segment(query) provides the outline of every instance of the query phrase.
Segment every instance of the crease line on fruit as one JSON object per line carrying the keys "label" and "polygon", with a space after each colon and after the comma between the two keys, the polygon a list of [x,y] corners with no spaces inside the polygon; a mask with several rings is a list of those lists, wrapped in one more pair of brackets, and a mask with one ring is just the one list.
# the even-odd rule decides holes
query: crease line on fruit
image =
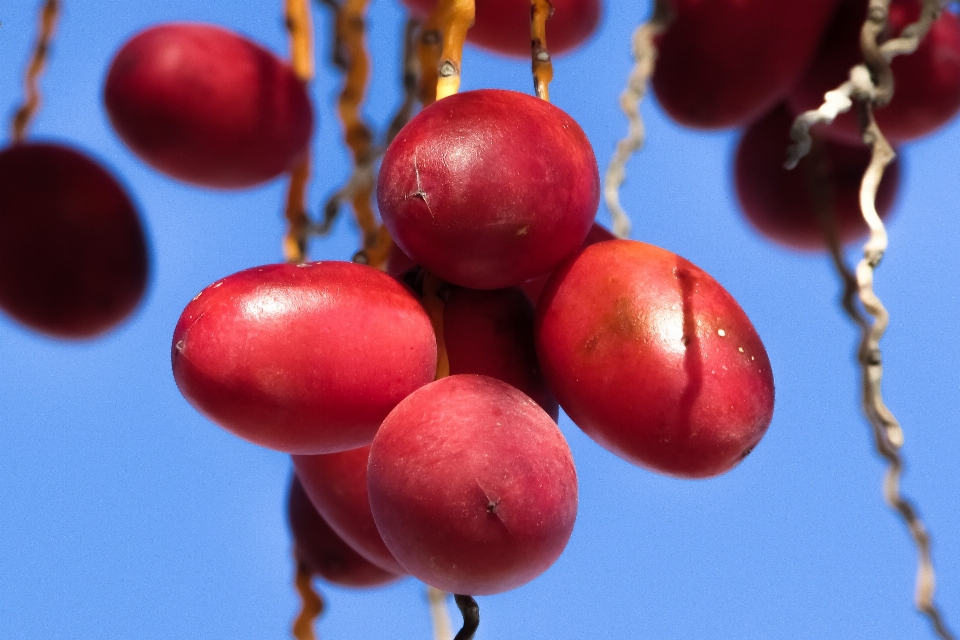
{"label": "crease line on fruit", "polygon": [[605,174],[603,187],[604,199],[611,216],[613,233],[619,238],[626,238],[630,235],[631,221],[620,201],[620,188],[626,177],[626,163],[645,143],[646,131],[640,111],[640,106],[645,96],[649,80],[655,69],[657,54],[656,37],[664,31],[672,18],[668,0],[656,0],[651,18],[635,30],[632,39],[632,54],[635,62],[627,80],[627,84],[620,97],[620,106],[628,121],[628,134],[618,142]]}

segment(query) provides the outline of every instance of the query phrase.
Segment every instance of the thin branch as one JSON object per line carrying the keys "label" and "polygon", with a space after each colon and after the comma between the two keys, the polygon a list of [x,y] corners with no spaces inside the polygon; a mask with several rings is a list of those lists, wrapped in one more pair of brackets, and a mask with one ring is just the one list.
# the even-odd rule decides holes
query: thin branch
{"label": "thin branch", "polygon": [[292,633],[296,640],[316,640],[314,629],[314,622],[322,613],[325,607],[322,599],[312,586],[312,572],[306,563],[296,560],[295,586],[301,600],[301,610],[293,624]]}
{"label": "thin branch", "polygon": [[434,633],[434,640],[452,640],[451,622],[447,609],[447,599],[449,594],[443,591],[428,585],[426,589],[430,610]]}
{"label": "thin branch", "polygon": [[534,88],[537,96],[549,103],[549,84],[553,78],[553,68],[551,58],[547,48],[546,31],[546,22],[553,14],[554,8],[550,0],[531,0],[531,60]]}
{"label": "thin branch", "polygon": [[16,144],[25,140],[28,127],[39,108],[41,100],[41,96],[39,88],[39,79],[45,67],[60,11],[60,0],[47,0],[40,11],[39,22],[39,31],[36,43],[25,73],[24,84],[25,96],[24,101],[14,114],[11,125],[11,131],[13,140]]}
{"label": "thin branch", "polygon": [[461,77],[462,53],[467,31],[472,26],[475,16],[475,0],[439,0],[437,4],[438,10],[442,11],[441,28],[442,49],[437,74],[436,100],[458,93]]}
{"label": "thin branch", "polygon": [[461,629],[453,640],[472,640],[478,627],[480,622],[478,605],[473,597],[466,595],[455,595],[455,601],[463,617],[463,625]]}
{"label": "thin branch", "polygon": [[649,79],[654,72],[657,54],[655,39],[667,26],[671,18],[671,14],[668,0],[656,0],[653,14],[649,20],[637,28],[633,34],[632,47],[635,64],[628,77],[627,85],[620,97],[621,107],[629,122],[627,136],[618,142],[615,152],[608,166],[604,181],[604,198],[613,220],[613,232],[617,237],[624,238],[629,236],[631,224],[630,219],[620,203],[619,190],[625,179],[625,166],[630,157],[642,147],[645,141],[645,128],[639,109],[646,92]]}

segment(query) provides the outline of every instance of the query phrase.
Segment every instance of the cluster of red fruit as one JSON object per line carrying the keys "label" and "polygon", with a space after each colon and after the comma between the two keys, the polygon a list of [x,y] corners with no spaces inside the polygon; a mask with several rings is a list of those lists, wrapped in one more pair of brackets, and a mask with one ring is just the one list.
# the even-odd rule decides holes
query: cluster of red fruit
{"label": "cluster of red fruit", "polygon": [[[858,190],[871,153],[862,143],[858,118],[853,111],[840,115],[832,125],[815,127],[813,150],[792,172],[783,168],[793,117],[820,106],[826,93],[844,83],[852,66],[862,62],[859,33],[867,15],[868,0],[809,0],[801,2],[671,0],[673,19],[659,41],[653,86],[660,104],[677,123],[699,128],[745,127],[735,158],[735,181],[740,204],[749,221],[763,234],[784,245],[802,249],[823,249],[825,233],[835,233],[840,242],[850,242],[868,233],[860,212]],[[895,90],[891,103],[875,111],[878,126],[892,144],[901,144],[933,132],[951,120],[960,109],[960,18],[944,9],[914,53],[892,60]],[[891,0],[886,39],[897,36],[920,17],[923,0]],[[887,168],[877,196],[877,211],[884,217],[892,207],[899,181],[899,163]]]}

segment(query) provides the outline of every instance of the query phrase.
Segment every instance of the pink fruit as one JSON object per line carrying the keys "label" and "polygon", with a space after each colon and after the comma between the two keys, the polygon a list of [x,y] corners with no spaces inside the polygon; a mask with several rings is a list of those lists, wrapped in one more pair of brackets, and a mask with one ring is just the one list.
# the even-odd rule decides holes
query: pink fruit
{"label": "pink fruit", "polygon": [[771,421],[774,396],[773,376],[765,350],[750,321],[734,300],[712,277],[681,257],[652,245],[615,239],[588,247],[560,267],[545,287],[537,311],[537,349],[543,371],[561,406],[584,432],[607,449],[633,463],[667,475],[692,478],[713,476],[726,472],[743,459],[758,443]]}
{"label": "pink fruit", "polygon": [[420,304],[405,287],[381,271],[358,264],[329,261],[301,265],[279,264],[240,271],[210,286],[187,305],[174,332],[172,358],[174,376],[181,392],[197,409],[224,428],[256,444],[291,453],[308,454],[341,451],[369,444],[381,421],[400,400],[435,377],[436,343],[429,319]]}
{"label": "pink fruit", "polygon": [[53,144],[20,143],[0,151],[0,309],[32,329],[62,338],[89,338],[109,330],[130,315],[142,297],[146,287],[148,268],[147,246],[140,220],[126,192],[98,163],[70,148]]}
{"label": "pink fruit", "polygon": [[289,65],[256,43],[215,25],[177,23],[155,26],[139,34],[123,46],[112,63],[105,83],[105,101],[110,120],[120,137],[138,156],[156,169],[178,179],[208,187],[241,188],[263,183],[285,172],[307,152],[313,124],[312,109],[303,83],[296,77]]}
{"label": "pink fruit", "polygon": [[479,595],[499,593],[529,582],[549,567],[563,550],[573,529],[577,506],[577,481],[570,450],[555,423],[537,404],[508,384],[484,376],[460,375],[441,379],[411,394],[386,418],[371,447],[368,471],[370,502],[377,525],[390,551],[411,574],[437,588],[460,594]]}
{"label": "pink fruit", "polygon": [[447,282],[477,289],[495,289],[514,285],[548,272],[579,247],[590,229],[599,201],[599,173],[590,143],[575,121],[555,106],[526,94],[497,90],[479,90],[452,95],[427,107],[404,127],[385,153],[378,181],[378,201],[384,222],[401,249],[414,261]]}

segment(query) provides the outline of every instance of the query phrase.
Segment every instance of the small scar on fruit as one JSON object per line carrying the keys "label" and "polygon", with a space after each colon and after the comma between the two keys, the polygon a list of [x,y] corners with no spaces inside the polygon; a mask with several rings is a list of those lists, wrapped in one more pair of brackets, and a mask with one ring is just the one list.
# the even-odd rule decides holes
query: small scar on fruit
{"label": "small scar on fruit", "polygon": [[741,454],[740,459],[741,460],[745,459],[745,458],[751,454],[754,448],[755,447],[750,447],[747,449]]}
{"label": "small scar on fruit", "polygon": [[529,225],[525,225],[517,231],[517,236],[525,235],[527,234],[529,227]]}
{"label": "small scar on fruit", "polygon": [[496,516],[499,504],[499,500],[489,500],[486,507],[487,513]]}

